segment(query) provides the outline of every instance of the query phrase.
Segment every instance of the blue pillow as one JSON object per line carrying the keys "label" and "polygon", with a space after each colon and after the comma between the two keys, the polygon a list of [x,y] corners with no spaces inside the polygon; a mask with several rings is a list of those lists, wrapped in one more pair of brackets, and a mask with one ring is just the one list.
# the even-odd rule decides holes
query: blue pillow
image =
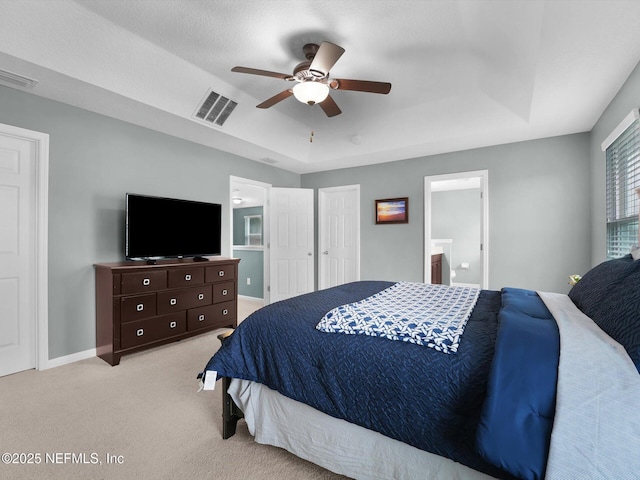
{"label": "blue pillow", "polygon": [[607,299],[610,290],[618,288],[620,283],[629,275],[640,268],[640,262],[634,262],[630,254],[624,257],[607,261],[600,264],[593,268],[583,276],[581,280],[570,290],[569,296],[576,306],[587,315],[600,304]]}
{"label": "blue pillow", "polygon": [[606,333],[623,346],[640,374],[640,261],[634,261],[630,254],[622,258],[608,261],[593,268],[570,290],[569,296],[579,309],[592,319]]}
{"label": "blue pillow", "polygon": [[[607,296],[594,310],[590,316],[601,329],[624,347],[640,373],[640,271],[636,271],[624,279],[617,288],[611,289]],[[640,265],[640,260],[635,262]]]}

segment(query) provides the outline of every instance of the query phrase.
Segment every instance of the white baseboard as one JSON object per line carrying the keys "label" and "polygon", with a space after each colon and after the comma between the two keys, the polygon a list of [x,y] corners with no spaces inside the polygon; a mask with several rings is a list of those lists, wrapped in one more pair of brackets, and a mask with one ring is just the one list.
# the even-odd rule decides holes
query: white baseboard
{"label": "white baseboard", "polygon": [[89,358],[95,357],[97,354],[96,348],[91,349],[64,356],[58,357],[53,359],[49,359],[44,366],[40,365],[40,370],[44,370],[68,364]]}
{"label": "white baseboard", "polygon": [[238,299],[241,299],[250,301],[263,302],[264,300],[263,298],[247,296],[245,295],[238,295]]}
{"label": "white baseboard", "polygon": [[453,282],[452,281],[451,286],[455,286],[473,288],[480,288],[480,284],[462,283]]}

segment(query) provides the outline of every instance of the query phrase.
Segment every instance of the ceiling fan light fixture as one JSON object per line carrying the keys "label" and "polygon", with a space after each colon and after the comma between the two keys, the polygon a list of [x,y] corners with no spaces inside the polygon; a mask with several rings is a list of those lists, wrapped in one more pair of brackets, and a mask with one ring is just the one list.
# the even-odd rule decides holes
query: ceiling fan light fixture
{"label": "ceiling fan light fixture", "polygon": [[329,88],[327,84],[314,81],[306,81],[296,84],[293,88],[293,93],[296,99],[303,103],[311,105],[318,103],[320,103],[326,99],[329,93]]}
{"label": "ceiling fan light fixture", "polygon": [[303,51],[306,60],[295,66],[292,75],[252,68],[239,66],[231,68],[233,72],[243,73],[276,78],[291,82],[296,81],[295,85],[269,98],[255,107],[262,109],[269,108],[294,95],[298,101],[311,105],[318,103],[327,117],[334,117],[342,112],[334,100],[329,94],[330,89],[348,91],[355,91],[382,94],[390,93],[391,84],[386,82],[346,79],[330,79],[330,71],[345,51],[343,48],[330,42],[323,41],[320,45],[312,43],[304,44]]}

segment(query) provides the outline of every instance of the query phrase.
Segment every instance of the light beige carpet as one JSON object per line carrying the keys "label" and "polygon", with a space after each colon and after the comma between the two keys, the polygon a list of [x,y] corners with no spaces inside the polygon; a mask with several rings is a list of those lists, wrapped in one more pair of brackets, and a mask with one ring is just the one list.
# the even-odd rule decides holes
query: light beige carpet
{"label": "light beige carpet", "polygon": [[[197,337],[139,353],[123,357],[119,366],[112,367],[97,357],[41,372],[32,370],[0,378],[0,453],[3,461],[0,465],[0,478],[5,479],[268,479],[332,479],[343,478],[296,457],[281,449],[257,444],[249,434],[243,421],[239,422],[237,434],[226,441],[221,438],[222,427],[220,381],[215,390],[197,393],[198,385],[195,377],[218,347],[217,331]],[[13,454],[9,460],[19,464],[6,464],[7,454]]]}

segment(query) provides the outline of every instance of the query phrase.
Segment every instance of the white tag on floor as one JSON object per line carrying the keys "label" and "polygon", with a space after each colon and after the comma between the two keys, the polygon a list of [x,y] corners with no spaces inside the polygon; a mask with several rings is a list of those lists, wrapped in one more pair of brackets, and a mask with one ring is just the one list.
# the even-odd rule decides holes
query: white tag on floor
{"label": "white tag on floor", "polygon": [[217,378],[217,371],[207,370],[206,372],[205,370],[203,389],[206,390],[213,390],[215,389],[215,385]]}

